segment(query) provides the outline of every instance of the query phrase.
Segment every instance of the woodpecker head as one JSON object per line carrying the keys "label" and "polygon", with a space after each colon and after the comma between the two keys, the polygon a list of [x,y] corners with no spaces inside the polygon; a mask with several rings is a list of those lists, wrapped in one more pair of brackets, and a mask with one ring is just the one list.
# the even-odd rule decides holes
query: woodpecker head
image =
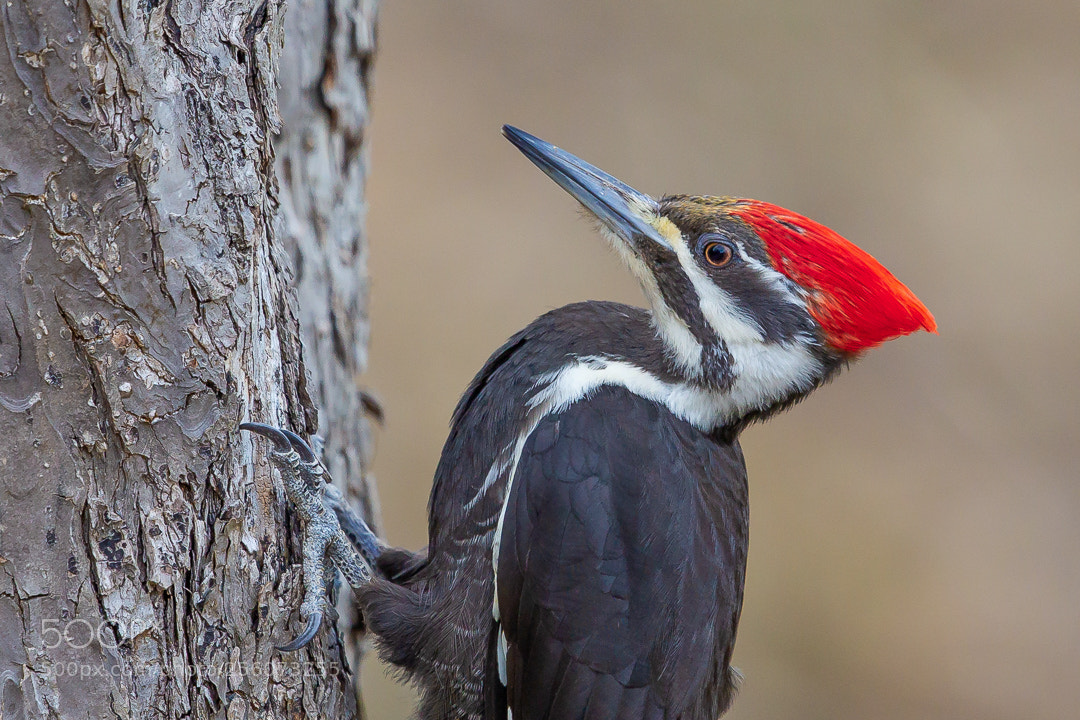
{"label": "woodpecker head", "polygon": [[579,158],[509,125],[503,133],[533,162],[596,217],[602,233],[640,281],[651,307],[654,327],[678,373],[704,391],[726,397],[729,419],[760,416],[805,395],[849,360],[884,341],[922,329],[936,333],[936,323],[927,308],[879,262],[835,232],[803,216],[768,203],[728,197],[674,195],[656,199],[639,192]]}

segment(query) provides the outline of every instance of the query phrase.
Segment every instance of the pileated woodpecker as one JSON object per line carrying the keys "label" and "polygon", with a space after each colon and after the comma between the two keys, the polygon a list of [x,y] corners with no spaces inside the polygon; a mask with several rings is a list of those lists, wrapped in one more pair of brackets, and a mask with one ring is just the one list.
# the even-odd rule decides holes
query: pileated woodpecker
{"label": "pileated woodpecker", "polygon": [[737,438],[743,428],[799,401],[863,351],[891,338],[936,326],[928,309],[878,262],[828,228],[776,205],[736,198],[680,195],[652,199],[564,151],[508,125],[503,132],[525,155],[596,217],[601,233],[639,279],[650,309],[605,302],[571,304],[540,317],[495,352],[473,380],[455,410],[430,497],[429,546],[419,554],[384,547],[335,495],[324,495],[317,458],[297,435],[255,423],[240,426],[274,439],[272,458],[282,472],[290,496],[306,523],[304,633],[285,649],[295,649],[315,636],[324,608],[324,556],[346,574],[383,657],[421,687],[420,718],[610,719],[667,718],[714,720],[730,705],[739,677],[730,664],[742,602],[748,531],[747,474]]}

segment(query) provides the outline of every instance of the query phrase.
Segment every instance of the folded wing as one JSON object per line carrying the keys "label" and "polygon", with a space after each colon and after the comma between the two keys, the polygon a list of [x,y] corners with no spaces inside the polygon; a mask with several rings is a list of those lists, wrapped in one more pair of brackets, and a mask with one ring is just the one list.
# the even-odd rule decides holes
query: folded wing
{"label": "folded wing", "polygon": [[704,434],[652,402],[613,386],[542,420],[524,446],[506,505],[497,570],[498,618],[492,637],[489,678],[505,677],[505,701],[498,683],[489,683],[498,699],[487,706],[496,716],[506,704],[516,720],[667,718],[716,718],[729,703],[734,690],[729,664],[742,598],[747,529],[745,468],[738,445]]}

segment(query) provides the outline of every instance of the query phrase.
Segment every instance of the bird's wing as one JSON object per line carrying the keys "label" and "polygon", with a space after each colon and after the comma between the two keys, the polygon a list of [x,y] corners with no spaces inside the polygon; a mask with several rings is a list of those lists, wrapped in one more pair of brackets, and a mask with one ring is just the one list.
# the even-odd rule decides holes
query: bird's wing
{"label": "bird's wing", "polygon": [[488,677],[493,697],[505,691],[505,703],[517,720],[694,717],[716,717],[730,699],[729,660],[742,599],[747,523],[745,471],[739,446],[711,439],[657,405],[619,388],[606,388],[541,421],[523,447],[503,518],[496,573],[498,622],[492,635]]}

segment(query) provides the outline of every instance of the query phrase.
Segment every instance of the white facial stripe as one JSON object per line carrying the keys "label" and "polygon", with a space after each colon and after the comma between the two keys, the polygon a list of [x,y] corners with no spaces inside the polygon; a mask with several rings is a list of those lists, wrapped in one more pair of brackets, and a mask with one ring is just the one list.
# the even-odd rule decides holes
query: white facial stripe
{"label": "white facial stripe", "polygon": [[804,302],[796,293],[794,283],[771,266],[763,263],[746,253],[739,242],[740,253],[745,263],[756,271],[770,286],[773,290],[791,304],[798,306],[805,306]]}
{"label": "white facial stripe", "polygon": [[[760,325],[739,308],[729,294],[708,278],[692,256],[686,243],[674,244],[680,262],[698,295],[702,314],[725,344],[733,360],[734,386],[729,393],[736,406],[751,409],[760,409],[770,405],[791,392],[810,388],[821,371],[821,363],[811,352],[809,338],[798,336],[787,342],[768,342]],[[744,262],[758,274],[784,300],[796,306],[803,306],[804,302],[792,288],[792,283],[779,272],[748,254],[741,242],[736,241],[737,251]]]}
{"label": "white facial stripe", "polygon": [[730,295],[708,278],[692,256],[687,243],[683,242],[674,245],[678,259],[685,274],[689,278],[698,297],[701,312],[716,334],[729,345],[760,343],[764,341],[764,333],[760,326],[740,309]]}
{"label": "white facial stripe", "polygon": [[648,267],[619,235],[602,225],[601,233],[622,259],[638,280],[652,310],[654,328],[662,339],[672,361],[691,378],[701,374],[701,345],[691,332],[685,321],[668,306],[660,291],[653,273]]}
{"label": "white facial stripe", "polygon": [[655,300],[647,290],[652,311],[653,326],[658,334],[663,340],[664,347],[669,357],[679,369],[689,377],[699,377],[702,371],[701,362],[702,346],[689,329],[684,320],[671,310],[662,297],[654,281],[653,286]]}

